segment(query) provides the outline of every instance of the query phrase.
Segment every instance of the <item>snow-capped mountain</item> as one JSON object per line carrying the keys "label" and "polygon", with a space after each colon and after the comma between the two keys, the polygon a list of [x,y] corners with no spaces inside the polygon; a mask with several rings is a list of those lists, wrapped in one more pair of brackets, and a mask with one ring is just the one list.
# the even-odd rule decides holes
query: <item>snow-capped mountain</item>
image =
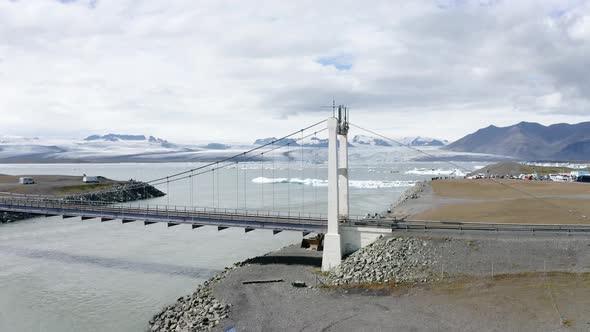
{"label": "snow-capped mountain", "polygon": [[275,146],[283,146],[288,144],[291,147],[297,147],[301,146],[306,147],[328,147],[328,138],[322,138],[315,136],[311,136],[313,137],[308,137],[301,140],[294,138],[286,138],[279,140],[275,137],[264,138],[255,140],[254,145],[262,145],[271,144],[273,141]]}
{"label": "snow-capped mountain", "polygon": [[33,143],[39,140],[40,139],[36,137],[28,138],[30,137],[12,136],[0,136],[0,144],[25,144],[33,142]]}
{"label": "snow-capped mountain", "polygon": [[388,147],[393,146],[391,143],[383,139],[364,135],[355,135],[352,142],[354,147],[355,146],[383,146]]}
{"label": "snow-capped mountain", "polygon": [[418,136],[414,137],[404,137],[402,140],[403,143],[407,145],[414,146],[445,146],[449,144],[450,143],[446,140],[438,139],[427,137]]}
{"label": "snow-capped mountain", "polygon": [[114,142],[119,142],[123,141],[132,142],[147,142],[153,144],[157,144],[169,148],[173,148],[177,146],[171,143],[166,140],[152,136],[147,137],[144,135],[138,135],[116,134],[107,134],[105,135],[92,135],[85,138],[84,141],[95,142],[99,141]]}
{"label": "snow-capped mountain", "polygon": [[[444,146],[448,144],[448,141],[444,140],[431,138],[427,137],[415,136],[417,137],[405,137],[401,139],[397,139],[396,141],[404,145],[415,146]],[[384,147],[399,146],[395,142],[375,137],[363,135],[355,135],[352,142],[354,146],[380,146]]]}
{"label": "snow-capped mountain", "polygon": [[[171,162],[214,161],[234,156],[256,147],[276,141],[276,138],[261,139],[250,145],[228,145],[220,143],[188,144],[176,144],[160,138],[142,135],[106,134],[108,135],[93,135],[77,140],[16,137],[0,137],[0,163],[52,163],[103,162]],[[303,158],[308,162],[321,163],[327,161],[327,138],[318,132],[318,136],[313,135],[302,139],[296,138],[275,142],[274,147],[270,146],[260,149],[259,154],[251,155],[250,161],[273,160],[277,162]],[[408,160],[421,160],[425,155],[379,138],[361,135],[353,137],[350,151],[350,162],[377,163]],[[423,146],[423,149],[428,150],[428,158],[451,160],[499,160],[498,156],[452,152],[443,150],[430,139],[422,138],[407,139],[408,144]],[[404,143],[402,138],[399,143]]]}
{"label": "snow-capped mountain", "polygon": [[[186,154],[199,154],[203,149],[192,147],[179,146],[154,136],[109,134],[105,135],[92,135],[80,140],[53,139],[15,137],[0,137],[0,162],[116,162],[139,161],[150,161],[157,159],[164,161],[170,158],[175,160],[180,158],[187,159]],[[199,156],[191,156],[196,158]]]}

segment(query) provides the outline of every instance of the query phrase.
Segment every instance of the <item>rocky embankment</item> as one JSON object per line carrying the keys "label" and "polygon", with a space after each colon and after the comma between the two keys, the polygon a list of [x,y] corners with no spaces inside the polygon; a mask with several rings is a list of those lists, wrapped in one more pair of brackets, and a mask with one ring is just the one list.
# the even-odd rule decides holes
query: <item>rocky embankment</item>
{"label": "rocky embankment", "polygon": [[[107,202],[120,203],[152,198],[166,196],[163,192],[152,186],[135,180],[131,180],[122,185],[115,185],[112,189],[99,191],[52,197],[51,199],[83,201]],[[36,216],[35,214],[12,212],[0,212],[0,223],[7,223],[32,218]]]}
{"label": "rocky embankment", "polygon": [[432,248],[432,244],[429,240],[407,237],[399,237],[395,238],[382,238],[352,254],[343,261],[340,266],[331,272],[327,278],[330,285],[365,285],[379,283],[404,283],[425,282],[430,279],[430,267],[435,262]]}
{"label": "rocky embankment", "polygon": [[154,332],[175,331],[188,331],[192,332],[203,331],[208,331],[219,324],[220,320],[229,316],[230,309],[231,305],[222,303],[212,296],[212,286],[225,278],[226,274],[241,264],[236,264],[236,266],[226,269],[212,278],[200,285],[195,292],[190,295],[179,298],[175,304],[167,307],[160,313],[154,316],[149,323],[148,331]]}
{"label": "rocky embankment", "polygon": [[395,203],[391,205],[391,207],[390,211],[395,209],[397,206],[401,205],[408,200],[417,199],[420,197],[420,193],[422,193],[428,184],[427,182],[417,182],[414,186],[407,189]]}
{"label": "rocky embankment", "polygon": [[70,199],[86,201],[113,202],[119,203],[145,199],[165,196],[165,194],[154,186],[133,180],[130,180],[122,185],[115,185],[112,189],[65,196],[64,199]]}

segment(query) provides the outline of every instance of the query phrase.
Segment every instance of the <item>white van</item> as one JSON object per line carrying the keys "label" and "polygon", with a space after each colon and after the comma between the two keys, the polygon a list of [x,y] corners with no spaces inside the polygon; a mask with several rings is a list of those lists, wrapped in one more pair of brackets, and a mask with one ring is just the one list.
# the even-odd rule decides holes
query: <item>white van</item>
{"label": "white van", "polygon": [[33,178],[31,177],[20,177],[19,180],[19,184],[23,184],[24,185],[29,184],[33,184],[35,183]]}
{"label": "white van", "polygon": [[99,181],[98,176],[90,176],[84,175],[83,180],[84,183],[98,183]]}

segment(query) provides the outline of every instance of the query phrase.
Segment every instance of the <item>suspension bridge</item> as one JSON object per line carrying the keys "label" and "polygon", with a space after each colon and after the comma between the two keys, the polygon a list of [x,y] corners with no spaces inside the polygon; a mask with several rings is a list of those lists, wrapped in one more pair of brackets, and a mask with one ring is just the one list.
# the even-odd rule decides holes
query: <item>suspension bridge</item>
{"label": "suspension bridge", "polygon": [[[119,220],[123,223],[142,222],[146,225],[163,222],[170,227],[184,224],[196,229],[205,226],[213,226],[221,230],[231,227],[243,228],[246,233],[258,229],[270,230],[275,234],[284,231],[301,231],[304,236],[311,233],[323,234],[323,251],[322,270],[327,271],[339,265],[343,256],[371,243],[378,237],[396,230],[438,230],[519,231],[590,232],[590,225],[542,225],[520,224],[496,224],[473,222],[456,222],[371,218],[349,215],[348,133],[349,129],[348,110],[340,105],[332,117],[251,149],[195,168],[117,189],[109,189],[104,191],[144,189],[148,186],[164,187],[168,198],[170,194],[170,183],[186,183],[190,188],[189,193],[192,204],[195,190],[199,190],[195,180],[209,174],[212,180],[212,207],[180,206],[165,204],[112,203],[79,199],[67,199],[51,196],[15,195],[0,195],[0,211],[16,212],[48,216],[61,216],[65,218],[79,217],[83,220],[98,219],[102,221]],[[246,175],[244,181],[242,204],[240,208],[239,177],[236,173],[236,208],[219,208],[219,171],[234,166],[238,172],[238,164],[247,162],[262,161],[274,151],[287,150],[286,155],[290,162],[291,148],[298,146],[311,137],[318,143],[317,134],[327,130],[327,212],[321,213],[292,209],[291,192],[287,192],[286,202],[279,202],[288,207],[287,211],[252,209],[247,207]],[[274,181],[272,187],[272,207],[276,206],[274,190]],[[303,149],[301,145],[301,160],[303,165]],[[264,186],[260,197],[264,201]],[[260,168],[264,176],[264,166]],[[314,200],[318,200],[316,190]]]}
{"label": "suspension bridge", "polygon": [[[366,218],[350,216],[349,212],[348,145],[348,111],[344,106],[334,107],[332,117],[257,147],[202,166],[137,184],[138,189],[148,186],[165,186],[168,196],[170,183],[184,181],[190,186],[191,203],[195,187],[194,180],[206,174],[212,174],[213,183],[213,202],[215,206],[216,189],[219,196],[218,182],[220,169],[235,167],[240,163],[262,160],[274,151],[287,148],[287,159],[291,160],[290,150],[311,137],[317,139],[317,133],[327,131],[327,165],[328,171],[327,188],[327,213],[310,213],[302,211],[293,211],[253,210],[246,207],[248,197],[244,186],[244,208],[231,209],[214,207],[175,206],[169,204],[163,205],[109,203],[79,199],[69,199],[47,196],[17,195],[0,196],[0,211],[17,212],[48,216],[79,217],[83,220],[98,218],[102,221],[120,220],[124,223],[135,222],[142,222],[146,225],[157,223],[166,223],[169,227],[185,224],[191,225],[193,229],[205,226],[215,226],[220,230],[232,227],[241,227],[247,232],[257,229],[272,230],[275,234],[284,231],[298,231],[306,235],[312,233],[323,234],[323,270],[328,270],[340,264],[342,255],[346,252],[351,252],[374,240],[377,236],[391,231],[391,223],[381,220],[376,224],[369,225]],[[239,202],[239,191],[236,187],[236,201]],[[112,190],[130,190],[134,188],[126,187]],[[286,205],[291,204],[288,192]],[[303,165],[303,149],[301,145],[301,156]],[[273,190],[273,206],[276,204]]]}

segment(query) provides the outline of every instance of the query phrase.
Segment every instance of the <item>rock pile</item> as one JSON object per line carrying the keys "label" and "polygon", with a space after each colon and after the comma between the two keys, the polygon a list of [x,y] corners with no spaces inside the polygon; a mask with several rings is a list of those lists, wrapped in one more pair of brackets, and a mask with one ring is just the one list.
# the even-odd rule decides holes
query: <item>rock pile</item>
{"label": "rock pile", "polygon": [[155,332],[173,331],[188,332],[209,331],[219,323],[221,319],[229,317],[230,309],[231,305],[222,303],[213,297],[211,286],[225,278],[226,274],[238,266],[227,268],[222,272],[218,274],[198,287],[196,291],[190,295],[179,298],[175,304],[167,307],[160,313],[156,315],[150,320],[148,331]]}
{"label": "rock pile", "polygon": [[117,185],[107,190],[85,193],[74,195],[70,195],[63,197],[66,200],[97,201],[102,202],[119,202],[119,203],[139,200],[165,196],[165,193],[164,193],[155,187],[149,184],[131,179],[123,184]]}
{"label": "rock pile", "polygon": [[380,238],[372,244],[355,252],[344,260],[339,267],[330,272],[327,282],[333,285],[350,285],[359,284],[427,282],[430,277],[430,268],[433,263],[432,245],[431,241],[408,237],[400,237],[396,238]]}
{"label": "rock pile", "polygon": [[27,213],[15,212],[0,212],[0,223],[7,223],[11,222],[26,219],[33,218],[37,215]]}

